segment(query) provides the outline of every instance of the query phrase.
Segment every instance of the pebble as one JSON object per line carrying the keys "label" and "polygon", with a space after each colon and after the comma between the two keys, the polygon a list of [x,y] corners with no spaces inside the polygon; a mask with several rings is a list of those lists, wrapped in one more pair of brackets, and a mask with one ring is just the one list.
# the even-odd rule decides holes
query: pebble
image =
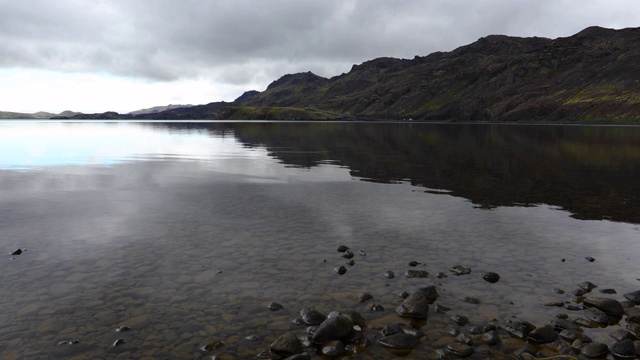
{"label": "pebble", "polygon": [[340,245],[339,247],[338,245],[337,251],[343,253],[348,250],[349,250],[349,247],[344,245]]}
{"label": "pebble", "polygon": [[393,271],[389,270],[388,270],[384,272],[383,276],[388,279],[392,279],[395,278],[395,275]]}
{"label": "pebble", "polygon": [[283,309],[284,308],[283,305],[280,304],[275,302],[271,302],[267,307],[269,310],[274,311],[278,311]]}
{"label": "pebble", "polygon": [[596,259],[590,256],[588,256],[584,258],[586,259],[586,260],[590,262],[594,262],[595,260]]}
{"label": "pebble", "polygon": [[20,255],[23,251],[23,249],[17,249],[13,251],[9,254],[12,255]]}
{"label": "pebble", "polygon": [[120,338],[119,338],[113,342],[112,346],[115,347],[116,347],[125,343],[124,339]]}
{"label": "pebble", "polygon": [[486,281],[490,283],[495,283],[499,281],[500,277],[500,275],[496,273],[492,272],[487,272],[482,275],[482,278]]}
{"label": "pebble", "polygon": [[596,308],[587,308],[583,310],[583,314],[587,320],[593,321],[594,322],[600,325],[604,325],[605,326],[609,324],[609,316],[602,311]]}
{"label": "pebble", "polygon": [[467,268],[461,265],[456,265],[452,267],[448,270],[458,276],[462,275],[466,275],[471,273],[471,269],[469,268]]}
{"label": "pebble", "polygon": [[318,344],[323,344],[328,341],[333,340],[340,340],[346,337],[352,330],[353,322],[350,316],[346,315],[339,315],[337,316],[328,318],[319,325],[312,338],[313,343]]}
{"label": "pebble", "polygon": [[334,267],[334,271],[340,275],[346,274],[347,270],[345,266],[340,266],[335,268]]}
{"label": "pebble", "polygon": [[373,296],[369,293],[359,293],[358,296],[357,301],[360,303],[362,303],[373,298]]}
{"label": "pebble", "polygon": [[315,325],[319,325],[328,318],[327,317],[327,316],[313,309],[303,309],[298,313],[300,313],[302,320],[305,324],[313,326]]}
{"label": "pebble", "polygon": [[480,300],[478,298],[469,296],[467,296],[462,300],[464,301],[471,304],[480,304]]}
{"label": "pebble", "polygon": [[428,277],[429,273],[427,271],[423,270],[418,270],[410,269],[405,272],[405,276],[408,278],[424,278]]}
{"label": "pebble", "polygon": [[460,326],[463,326],[467,324],[469,320],[468,319],[468,318],[462,315],[459,315],[455,314],[457,315],[452,315],[450,318],[453,322]]}
{"label": "pebble", "polygon": [[415,261],[410,261],[408,264],[409,266],[414,267],[420,264],[419,262]]}
{"label": "pebble", "polygon": [[354,253],[352,251],[348,250],[347,250],[342,254],[342,258],[343,257],[347,259],[350,259],[354,257]]}
{"label": "pebble", "polygon": [[579,283],[578,286],[579,287],[584,290],[588,292],[592,291],[594,289],[598,286],[588,281],[585,282]]}

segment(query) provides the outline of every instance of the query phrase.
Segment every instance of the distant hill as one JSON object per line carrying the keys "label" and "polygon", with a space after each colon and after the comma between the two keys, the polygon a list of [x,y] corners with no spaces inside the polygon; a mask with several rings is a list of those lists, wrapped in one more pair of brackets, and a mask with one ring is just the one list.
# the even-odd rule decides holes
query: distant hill
{"label": "distant hill", "polygon": [[322,111],[368,119],[402,119],[456,121],[640,121],[640,28],[618,30],[590,27],[571,37],[552,39],[534,37],[524,38],[495,35],[484,37],[473,43],[448,52],[439,52],[412,59],[378,58],[353,67],[348,73],[328,79],[309,73],[286,75],[274,82],[263,92],[234,104],[239,112],[241,108],[290,107]]}
{"label": "distant hill", "polygon": [[154,114],[159,113],[164,111],[168,111],[176,109],[193,107],[192,106],[194,105],[176,105],[170,104],[172,105],[161,106],[157,106],[150,108],[129,112],[128,114],[133,115],[137,115]]}

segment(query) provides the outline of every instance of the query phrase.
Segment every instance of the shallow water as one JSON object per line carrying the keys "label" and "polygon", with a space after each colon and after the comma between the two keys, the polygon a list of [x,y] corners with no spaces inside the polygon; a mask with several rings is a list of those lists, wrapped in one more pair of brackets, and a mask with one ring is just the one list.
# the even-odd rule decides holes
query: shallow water
{"label": "shallow water", "polygon": [[[302,338],[306,329],[292,322],[302,308],[313,307],[323,312],[356,308],[370,321],[365,333],[375,343],[380,327],[389,322],[409,322],[395,314],[400,292],[436,284],[441,297],[435,303],[452,308],[445,315],[431,311],[427,322],[420,325],[427,335],[407,358],[429,358],[453,340],[449,330],[518,318],[542,327],[562,311],[577,319],[582,313],[543,305],[554,301],[579,302],[570,292],[585,280],[600,286],[588,295],[623,299],[622,294],[640,289],[638,185],[640,128],[440,124],[288,123],[71,123],[1,122],[0,127],[0,247],[7,255],[1,260],[0,349],[3,359],[90,359],[97,358],[154,359],[253,358],[283,332],[292,331]],[[476,340],[474,359],[507,358],[526,344],[501,332],[501,342],[493,347]],[[624,320],[610,327],[584,329],[592,339],[611,345],[610,333],[626,326]],[[343,243],[356,251],[355,262],[342,277],[333,270],[347,261],[335,249]],[[397,357],[376,343],[353,358],[388,359]],[[430,272],[427,279],[408,279],[403,275],[412,259],[423,263],[416,268]],[[491,285],[480,278],[487,270],[501,274],[500,282]],[[455,313],[469,317],[470,324],[460,328],[448,318]],[[457,278],[447,270],[458,263],[473,271]],[[199,347],[217,340],[226,344],[213,352],[202,352]],[[370,292],[375,298],[360,305],[356,299],[360,292]],[[266,306],[274,300],[285,309],[271,313]],[[465,295],[478,297],[481,304],[464,303]],[[598,293],[604,287],[616,289],[614,296]],[[20,247],[28,250],[14,257],[7,254]],[[56,345],[63,340],[80,340],[76,345]],[[371,304],[381,304],[386,311],[370,311]],[[382,276],[387,269],[396,272],[393,280]],[[122,324],[132,329],[127,332],[114,332]],[[121,337],[126,343],[113,348],[112,343]],[[566,289],[567,294],[555,294],[554,288]],[[449,275],[441,279],[434,277],[439,271]]]}

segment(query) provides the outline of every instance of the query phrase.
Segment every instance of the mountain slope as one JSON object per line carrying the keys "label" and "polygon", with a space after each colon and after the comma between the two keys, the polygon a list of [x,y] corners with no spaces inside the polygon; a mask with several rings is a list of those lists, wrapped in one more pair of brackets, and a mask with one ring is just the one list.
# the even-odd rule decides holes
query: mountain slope
{"label": "mountain slope", "polygon": [[440,52],[412,59],[379,58],[354,66],[349,73],[327,79],[308,73],[287,75],[272,83],[265,91],[233,105],[257,107],[290,107],[307,108],[365,118],[476,121],[640,121],[640,40],[640,28],[618,30],[590,27],[571,37],[554,39],[538,38],[523,38],[495,35],[484,37],[473,43],[445,53]]}

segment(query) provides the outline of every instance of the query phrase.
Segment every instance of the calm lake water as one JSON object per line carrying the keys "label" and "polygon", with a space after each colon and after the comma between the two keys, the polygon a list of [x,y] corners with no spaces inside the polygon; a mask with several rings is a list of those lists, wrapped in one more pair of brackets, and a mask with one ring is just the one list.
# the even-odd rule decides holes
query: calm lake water
{"label": "calm lake water", "polygon": [[[252,359],[288,330],[303,338],[307,329],[293,322],[302,307],[326,312],[357,309],[370,323],[363,331],[373,344],[356,359],[391,359],[397,356],[376,343],[386,323],[410,323],[395,313],[403,292],[435,284],[440,296],[434,303],[451,309],[443,313],[431,310],[427,321],[414,324],[427,334],[406,358],[437,358],[438,351],[456,340],[450,330],[520,319],[541,327],[563,312],[571,319],[583,318],[582,312],[548,305],[551,301],[580,306],[583,298],[570,293],[586,280],[599,286],[587,295],[625,300],[622,295],[640,288],[640,127],[358,123],[112,123],[0,122],[0,248],[5,254],[0,260],[0,352],[2,359]],[[474,334],[474,359],[511,359],[515,350],[528,345],[499,328],[500,343],[491,346]],[[585,327],[583,332],[596,341],[613,344],[610,334],[627,326],[624,318],[610,327]],[[347,245],[355,252],[353,267],[336,250],[339,245]],[[430,276],[418,279],[403,276],[407,269],[427,270]],[[455,265],[469,267],[472,274],[456,276],[448,270]],[[482,273],[497,272],[501,280],[493,285],[482,280]],[[449,317],[455,314],[467,316],[470,324],[458,327]],[[543,354],[555,355],[550,347],[528,344]],[[207,353],[199,348],[220,340],[218,349]],[[359,304],[357,297],[368,291],[374,298]],[[273,301],[283,305],[283,310],[271,311],[266,306]],[[345,265],[348,271],[339,276],[333,268]],[[469,296],[480,299],[479,305],[464,301]],[[393,280],[382,276],[388,269],[395,273]],[[28,250],[13,256],[8,254],[18,248]],[[382,305],[385,311],[371,311],[373,305]],[[615,289],[616,294],[601,293],[601,289]],[[57,345],[77,339],[76,345]],[[120,325],[131,330],[115,332]],[[120,337],[124,344],[111,346]],[[409,261],[421,262],[413,269]]]}

